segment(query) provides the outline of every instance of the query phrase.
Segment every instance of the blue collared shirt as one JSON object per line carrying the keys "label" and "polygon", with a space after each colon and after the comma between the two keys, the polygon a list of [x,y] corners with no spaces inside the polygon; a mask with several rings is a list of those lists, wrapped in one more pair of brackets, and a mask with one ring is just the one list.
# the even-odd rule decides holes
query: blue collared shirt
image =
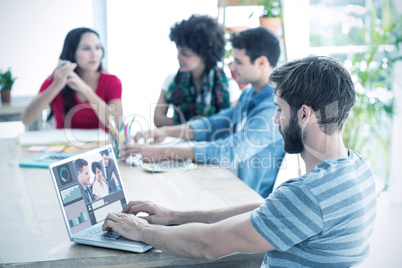
{"label": "blue collared shirt", "polygon": [[277,107],[273,104],[274,100],[273,88],[267,84],[258,94],[253,88],[244,89],[236,106],[226,109],[211,117],[206,117],[188,122],[189,126],[195,131],[195,140],[199,142],[194,146],[194,151],[197,162],[210,163],[217,163],[227,167],[231,166],[237,168],[237,176],[263,197],[266,198],[271,192],[284,155],[282,138],[277,127],[273,122]]}

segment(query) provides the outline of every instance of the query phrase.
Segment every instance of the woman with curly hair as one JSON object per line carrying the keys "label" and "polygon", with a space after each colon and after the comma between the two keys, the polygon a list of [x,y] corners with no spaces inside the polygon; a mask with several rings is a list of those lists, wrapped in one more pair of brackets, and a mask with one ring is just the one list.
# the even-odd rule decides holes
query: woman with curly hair
{"label": "woman with curly hair", "polygon": [[[224,29],[217,22],[214,18],[204,15],[193,15],[188,19],[177,23],[171,28],[170,35],[170,40],[176,43],[178,54],[179,70],[174,74],[167,76],[163,84],[162,89],[154,115],[154,122],[157,127],[169,125],[181,124],[192,119],[213,115],[224,109],[230,107],[231,101],[236,101],[241,92],[237,85],[228,87],[228,79],[222,69],[216,65],[223,57],[225,53],[225,46]],[[173,119],[167,116],[168,109],[171,104],[174,108],[174,112]]]}

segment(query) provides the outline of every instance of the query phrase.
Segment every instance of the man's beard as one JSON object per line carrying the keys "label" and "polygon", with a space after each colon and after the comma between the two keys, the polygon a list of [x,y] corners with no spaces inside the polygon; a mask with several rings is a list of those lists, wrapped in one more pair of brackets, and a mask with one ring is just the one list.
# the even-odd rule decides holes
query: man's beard
{"label": "man's beard", "polygon": [[304,147],[301,127],[298,125],[297,114],[291,112],[291,117],[287,126],[287,127],[282,130],[281,127],[279,130],[282,135],[284,143],[284,151],[287,153],[292,154],[296,154],[300,153],[304,151]]}

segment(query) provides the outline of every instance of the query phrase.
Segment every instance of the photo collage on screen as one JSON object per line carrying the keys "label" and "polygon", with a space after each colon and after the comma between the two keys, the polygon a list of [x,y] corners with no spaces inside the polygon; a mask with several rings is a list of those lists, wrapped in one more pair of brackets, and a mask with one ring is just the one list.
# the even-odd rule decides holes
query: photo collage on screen
{"label": "photo collage on screen", "polygon": [[126,205],[126,201],[121,181],[121,177],[112,148],[109,148],[101,151],[96,151],[90,154],[84,154],[82,157],[78,156],[69,162],[53,167],[53,171],[58,187],[68,224],[72,234],[76,233],[103,220],[111,212],[121,212]]}

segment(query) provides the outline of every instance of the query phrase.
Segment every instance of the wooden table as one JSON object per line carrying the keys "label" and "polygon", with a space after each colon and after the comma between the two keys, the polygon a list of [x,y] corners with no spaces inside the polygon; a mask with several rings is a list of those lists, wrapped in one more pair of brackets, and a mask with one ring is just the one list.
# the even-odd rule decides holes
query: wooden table
{"label": "wooden table", "polygon": [[[14,266],[45,267],[98,267],[102,266],[125,267],[239,267],[260,267],[264,254],[237,254],[214,261],[189,259],[173,256],[155,249],[142,254],[138,254],[109,249],[76,244],[70,241],[64,223],[50,175],[48,169],[30,168],[21,168],[17,165],[20,160],[33,155],[18,145],[16,139],[0,139],[0,147],[2,151],[0,158],[0,267]],[[210,209],[248,203],[262,202],[262,198],[230,172],[217,166],[199,166],[198,170],[154,174],[145,172],[139,168],[130,167],[123,163],[119,163],[120,168],[128,200],[148,200],[156,202],[163,206],[182,210],[193,209]]]}
{"label": "wooden table", "polygon": [[[11,99],[10,103],[1,103],[0,101],[0,122],[20,121],[20,117],[23,112],[30,103],[34,97],[35,96],[12,96]],[[39,119],[30,124],[26,126],[26,130],[39,130],[43,129],[43,122],[42,118],[39,118]]]}

